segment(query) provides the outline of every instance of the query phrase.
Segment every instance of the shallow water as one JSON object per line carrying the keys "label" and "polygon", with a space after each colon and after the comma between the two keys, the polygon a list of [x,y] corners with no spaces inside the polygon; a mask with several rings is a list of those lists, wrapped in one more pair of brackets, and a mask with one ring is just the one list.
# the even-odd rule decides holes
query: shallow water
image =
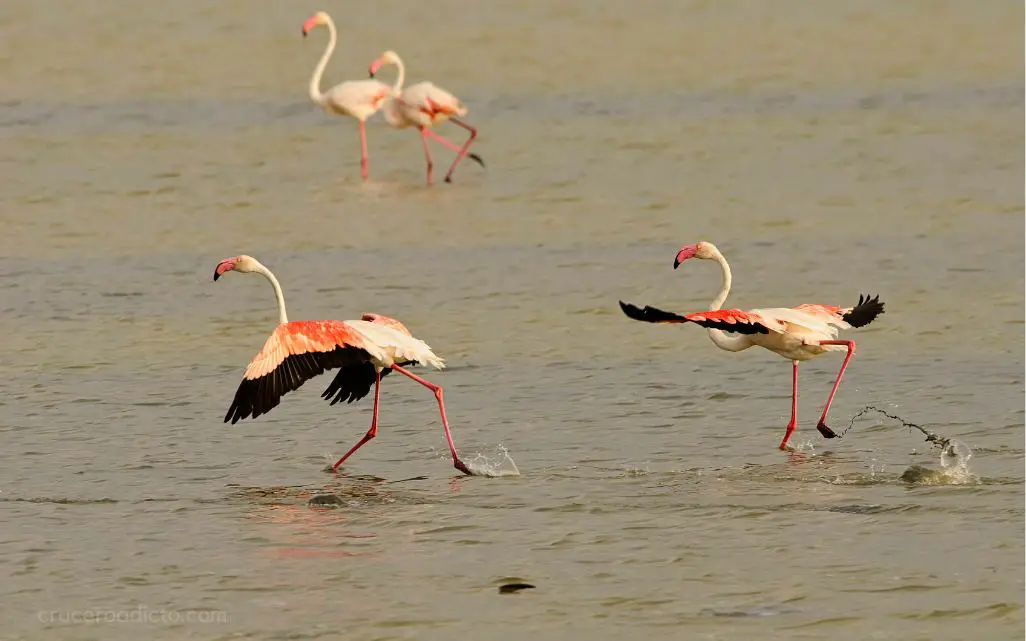
{"label": "shallow water", "polygon": [[[23,639],[450,639],[457,634],[506,639],[621,639],[627,632],[662,639],[1008,639],[1023,637],[1023,6],[1010,2],[695,2],[527,1],[476,8],[451,0],[422,5],[386,0],[365,7],[268,2],[46,3],[11,0],[0,5],[0,179],[3,360],[0,364],[0,567],[0,637]],[[354,318],[366,310],[398,317],[448,361],[447,371],[426,375],[444,386],[455,438],[465,458],[500,463],[506,448],[521,476],[464,479],[451,470],[431,394],[393,376],[383,386],[381,434],[336,477],[322,470],[366,431],[371,404],[329,407],[316,396],[329,379],[311,382],[267,416],[231,427],[220,423],[243,369],[274,325],[273,297],[261,279],[235,274],[210,283],[215,263],[238,253],[252,253],[277,272],[294,318]],[[860,293],[880,293],[888,312],[852,336],[860,345],[830,415],[838,431],[865,405],[877,406],[973,448],[968,474],[941,485],[900,480],[912,466],[941,469],[939,451],[892,421],[866,417],[843,440],[825,441],[812,429],[841,359],[835,354],[802,366],[798,456],[775,451],[789,412],[790,366],[772,353],[720,353],[696,327],[644,326],[622,317],[616,300],[700,310],[720,286],[715,265],[671,266],[677,247],[700,240],[715,241],[734,267],[733,305],[853,304]],[[462,165],[453,184],[426,189],[417,135],[370,124],[371,182],[359,184],[356,126],[313,109],[305,86],[327,34],[299,37],[302,20],[321,7],[335,14],[343,38],[327,79],[362,78],[370,61],[386,47],[403,54],[411,80],[430,78],[466,101],[488,169]],[[513,595],[497,591],[508,580],[537,586]]]}

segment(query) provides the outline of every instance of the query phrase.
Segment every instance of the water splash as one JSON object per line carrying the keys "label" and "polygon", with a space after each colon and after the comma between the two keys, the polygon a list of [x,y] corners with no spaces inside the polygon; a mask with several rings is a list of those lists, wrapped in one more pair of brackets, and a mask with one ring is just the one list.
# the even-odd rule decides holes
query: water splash
{"label": "water splash", "polygon": [[969,470],[969,462],[973,455],[972,449],[967,445],[959,441],[952,439],[946,448],[942,451],[940,463],[951,484],[974,484],[979,482],[978,477]]}
{"label": "water splash", "polygon": [[515,462],[510,455],[508,449],[500,443],[492,455],[488,455],[480,453],[475,454],[473,458],[463,460],[474,476],[496,477],[513,476],[520,476],[519,470]]}
{"label": "water splash", "polygon": [[815,455],[816,449],[815,443],[810,440],[802,440],[792,446],[792,452],[810,455]]}
{"label": "water splash", "polygon": [[940,454],[940,469],[917,465],[910,466],[901,476],[901,480],[911,484],[922,485],[957,485],[976,484],[980,482],[978,477],[969,470],[969,463],[973,454],[971,448],[959,441],[950,439]]}
{"label": "water splash", "polygon": [[960,441],[950,440],[948,447],[941,453],[941,466],[947,470],[968,469],[968,463],[973,454],[972,449]]}
{"label": "water splash", "polygon": [[[908,483],[920,485],[958,485],[980,483],[979,478],[970,471],[969,465],[973,452],[969,446],[957,440],[939,435],[924,427],[873,406],[866,406],[853,416],[849,424],[838,436],[842,437],[850,431],[858,419],[867,413],[874,412],[893,420],[900,422],[902,426],[910,431],[917,430],[925,437],[925,441],[941,449],[939,461],[940,470],[920,465],[911,465],[899,478]],[[870,472],[875,476],[873,467]]]}
{"label": "water splash", "polygon": [[650,475],[650,471],[649,464],[640,465],[632,464],[624,465],[620,470],[620,474],[624,477],[640,477]]}

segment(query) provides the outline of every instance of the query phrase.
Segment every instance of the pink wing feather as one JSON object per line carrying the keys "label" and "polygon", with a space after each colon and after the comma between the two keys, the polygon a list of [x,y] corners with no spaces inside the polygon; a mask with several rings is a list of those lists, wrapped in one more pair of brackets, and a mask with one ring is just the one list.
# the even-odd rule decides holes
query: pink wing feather
{"label": "pink wing feather", "polygon": [[341,321],[297,321],[279,325],[249,364],[224,421],[234,423],[249,417],[255,418],[268,412],[279,404],[282,396],[300,387],[308,380],[328,370],[336,368],[362,370],[364,365],[370,366],[371,355],[366,349],[361,336]]}
{"label": "pink wing feather", "polygon": [[[351,403],[367,395],[377,380],[377,370],[372,363],[368,362],[359,366],[344,367],[340,370],[321,396],[333,405],[341,401]],[[361,320],[391,328],[407,336],[413,337],[408,329],[399,321],[393,318],[373,313],[363,313]],[[380,373],[382,378],[392,372],[391,368],[383,368]],[[403,366],[411,364],[407,361],[398,363]]]}
{"label": "pink wing feather", "polygon": [[408,336],[412,336],[408,329],[399,321],[393,318],[378,314],[372,313],[365,313],[361,316],[361,320],[379,324],[390,327],[407,335]]}
{"label": "pink wing feather", "polygon": [[779,322],[771,319],[766,319],[757,313],[734,309],[699,312],[682,315],[666,311],[650,306],[642,308],[620,301],[620,305],[623,312],[632,319],[652,323],[683,323],[692,322],[705,327],[746,334],[765,333],[782,331]]}

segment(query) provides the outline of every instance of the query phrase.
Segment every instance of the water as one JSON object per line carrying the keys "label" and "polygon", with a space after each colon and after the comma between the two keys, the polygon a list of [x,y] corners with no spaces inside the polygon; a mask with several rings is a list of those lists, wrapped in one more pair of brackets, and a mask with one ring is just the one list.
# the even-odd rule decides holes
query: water
{"label": "water", "polygon": [[[1023,637],[1023,9],[1014,2],[606,1],[417,4],[387,0],[368,5],[225,1],[170,4],[9,0],[0,5],[1,310],[0,637],[15,639],[453,639],[620,639],[629,634],[661,639],[1015,639]],[[465,458],[521,472],[500,478],[461,478],[451,469],[430,393],[394,376],[383,386],[381,434],[337,478],[321,471],[366,431],[371,404],[329,407],[317,397],[328,379],[311,382],[267,416],[231,427],[220,423],[243,369],[274,326],[273,297],[260,278],[235,274],[211,283],[217,261],[243,252],[257,256],[281,278],[292,318],[354,318],[367,310],[399,317],[451,365],[431,378],[444,386],[456,442]],[[888,312],[852,337],[860,345],[830,415],[837,429],[865,405],[875,405],[970,447],[973,482],[929,484],[901,480],[913,466],[942,471],[939,452],[893,422],[868,418],[840,441],[825,441],[812,429],[841,358],[829,355],[801,367],[799,456],[775,451],[789,414],[790,366],[772,353],[720,353],[697,327],[645,326],[622,317],[617,299],[684,310],[705,306],[720,286],[715,265],[670,266],[680,244],[715,241],[733,265],[737,307],[856,302],[859,293],[880,293]],[[305,87],[327,34],[299,37],[302,20],[322,7],[336,15],[342,40],[326,80],[365,77],[367,64],[387,47],[403,54],[411,80],[430,78],[467,102],[488,169],[462,165],[453,184],[426,189],[417,135],[370,124],[371,183],[360,185],[356,125],[310,106]],[[527,582],[536,588],[502,595],[505,582]]]}

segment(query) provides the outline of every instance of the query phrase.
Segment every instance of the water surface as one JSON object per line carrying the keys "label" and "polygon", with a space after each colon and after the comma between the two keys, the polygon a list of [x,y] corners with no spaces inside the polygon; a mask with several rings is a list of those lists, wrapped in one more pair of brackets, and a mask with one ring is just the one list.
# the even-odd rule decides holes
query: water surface
{"label": "water surface", "polygon": [[[453,639],[620,639],[631,633],[657,639],[1010,639],[1023,637],[1023,7],[1013,2],[609,1],[414,4],[387,0],[364,6],[269,2],[85,3],[11,0],[0,5],[0,288],[2,450],[0,457],[0,636],[18,639]],[[258,256],[282,281],[292,318],[354,318],[368,310],[399,317],[451,366],[431,378],[444,386],[456,441],[465,457],[498,465],[507,449],[521,476],[461,479],[450,466],[430,393],[394,376],[384,386],[381,433],[337,478],[322,470],[366,431],[371,404],[329,407],[316,396],[329,379],[309,383],[266,417],[231,427],[220,423],[244,367],[274,326],[273,296],[260,278],[234,274],[212,284],[215,263],[242,252]],[[939,452],[893,422],[869,417],[839,441],[825,441],[812,429],[841,360],[836,354],[802,366],[798,457],[776,451],[789,412],[790,366],[772,353],[719,353],[699,328],[640,325],[622,317],[616,300],[700,310],[720,287],[716,267],[702,262],[671,270],[677,247],[701,240],[716,242],[734,267],[736,305],[854,304],[860,293],[880,293],[888,312],[854,337],[860,345],[830,415],[835,429],[871,403],[974,449],[964,484],[909,484],[900,478],[913,464],[939,468]],[[431,79],[467,102],[487,167],[461,166],[454,184],[426,189],[417,135],[370,124],[371,182],[360,184],[356,126],[310,106],[305,87],[327,33],[300,38],[302,20],[322,7],[336,16],[342,38],[326,79],[363,78],[370,61],[388,47],[403,54],[411,80]],[[147,622],[83,623],[81,613],[142,613]],[[515,579],[537,588],[506,596],[497,586]],[[308,507],[311,497],[338,496],[335,506]]]}

